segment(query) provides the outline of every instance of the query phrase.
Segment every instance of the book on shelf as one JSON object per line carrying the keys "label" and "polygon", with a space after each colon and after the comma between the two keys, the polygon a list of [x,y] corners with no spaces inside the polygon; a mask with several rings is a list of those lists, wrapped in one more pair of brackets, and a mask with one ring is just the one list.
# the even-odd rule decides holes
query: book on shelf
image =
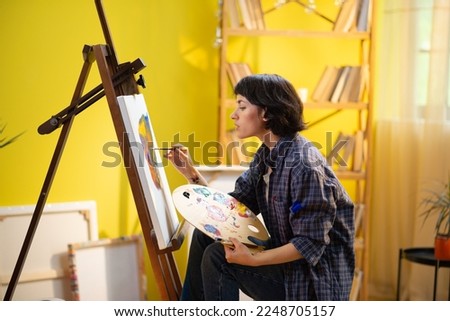
{"label": "book on shelf", "polygon": [[313,92],[312,99],[317,102],[325,102],[329,101],[332,94],[336,85],[338,79],[342,70],[341,68],[334,66],[327,66],[324,71],[314,91]]}
{"label": "book on shelf", "polygon": [[343,2],[339,11],[333,27],[333,31],[346,32],[356,29],[356,25],[357,15],[360,0],[347,0]]}
{"label": "book on shelf", "polygon": [[362,66],[361,73],[361,81],[359,89],[359,93],[358,100],[363,100],[365,94],[366,94],[369,87],[369,66],[370,65],[366,64]]}
{"label": "book on shelf", "polygon": [[241,14],[242,21],[245,28],[250,30],[255,29],[254,21],[252,19],[250,11],[250,7],[248,5],[248,0],[238,0],[239,9]]}
{"label": "book on shelf", "polygon": [[241,79],[246,76],[252,75],[253,73],[248,63],[240,63],[238,66],[240,71]]}
{"label": "book on shelf", "polygon": [[363,130],[357,130],[352,134],[347,134],[340,131],[331,150],[326,157],[328,165],[333,166],[337,171],[348,170],[359,172],[362,170],[367,151],[367,146],[365,145],[364,132]]}
{"label": "book on shelf", "polygon": [[365,152],[364,141],[364,131],[360,130],[357,130],[354,136],[354,146],[353,161],[352,170],[358,172],[362,170],[362,168],[365,156],[364,157]]}
{"label": "book on shelf", "polygon": [[331,70],[336,67],[329,65],[327,65],[323,70],[321,75],[312,93],[311,98],[314,101],[318,101],[322,95],[325,89],[327,83],[327,79],[330,79],[330,75],[333,71]]}
{"label": "book on shelf", "polygon": [[[359,97],[360,82],[361,72],[361,66],[350,66],[350,70],[341,95],[339,99],[339,102],[345,103],[352,102],[357,102]],[[358,95],[355,94],[358,93]],[[353,98],[352,96],[353,93]]]}
{"label": "book on shelf", "polygon": [[335,76],[334,75],[337,71],[337,67],[329,65],[324,67],[324,69],[320,78],[319,79],[315,88],[313,91],[311,98],[314,101],[320,101],[324,95],[326,88],[330,82],[334,80]]}
{"label": "book on shelf", "polygon": [[337,137],[330,152],[326,155],[327,164],[332,167],[335,162],[339,164],[340,162],[342,166],[343,164],[341,161],[342,154],[347,144],[347,139],[348,135],[344,134],[343,132],[339,132]]}
{"label": "book on shelf", "polygon": [[261,2],[261,0],[250,0],[252,4],[252,8],[254,12],[255,21],[256,25],[256,29],[260,30],[264,30],[265,29],[265,25],[264,14]]}
{"label": "book on shelf", "polygon": [[250,66],[246,63],[235,62],[229,63],[231,62],[227,62],[226,65],[226,72],[231,83],[233,87],[239,82],[239,80],[246,76],[251,75],[252,73]]}
{"label": "book on shelf", "polygon": [[230,0],[226,1],[227,6],[226,9],[228,13],[231,28],[238,28],[241,26],[239,9],[238,7],[237,0]]}
{"label": "book on shelf", "polygon": [[337,67],[329,65],[325,67],[319,80],[312,94],[311,99],[317,102],[326,102],[339,103],[358,102],[363,101],[365,91],[368,87],[369,77],[369,69],[368,65],[356,66],[345,66]]}
{"label": "book on shelf", "polygon": [[353,135],[347,134],[349,135],[345,135],[345,139],[347,142],[344,147],[342,155],[341,163],[338,164],[338,170],[349,170],[352,168],[352,164],[355,145],[355,138]]}
{"label": "book on shelf", "polygon": [[367,32],[370,24],[369,19],[370,16],[369,13],[371,10],[371,0],[358,0],[360,1],[357,19],[356,26],[357,31],[362,32]]}
{"label": "book on shelf", "polygon": [[233,71],[232,64],[228,63],[226,63],[225,66],[226,73],[233,87],[236,85],[237,81],[237,74]]}
{"label": "book on shelf", "polygon": [[361,65],[363,66],[358,66],[357,70],[357,74],[353,84],[352,85],[350,91],[348,95],[348,101],[351,102],[359,102],[364,100],[364,95],[366,92],[367,87],[368,89],[369,77],[369,72],[368,65]]}
{"label": "book on shelf", "polygon": [[343,71],[343,68],[341,67],[337,67],[337,69],[335,73],[333,75],[333,79],[327,85],[323,94],[323,95],[319,101],[320,102],[330,102],[331,98],[338,83],[340,78]]}
{"label": "book on shelf", "polygon": [[340,98],[348,78],[349,73],[352,67],[348,66],[344,66],[340,68],[341,70],[340,74],[329,100],[333,103],[338,103],[340,100]]}
{"label": "book on shelf", "polygon": [[251,30],[258,29],[256,18],[256,14],[253,2],[253,0],[246,0],[246,4],[248,11],[251,24],[252,28],[251,26]]}
{"label": "book on shelf", "polygon": [[241,14],[239,15],[243,23],[242,24],[246,29],[253,30],[264,30],[265,28],[264,14],[261,2],[261,0],[237,0],[237,10],[234,10],[235,14],[234,20],[236,16],[236,11]]}

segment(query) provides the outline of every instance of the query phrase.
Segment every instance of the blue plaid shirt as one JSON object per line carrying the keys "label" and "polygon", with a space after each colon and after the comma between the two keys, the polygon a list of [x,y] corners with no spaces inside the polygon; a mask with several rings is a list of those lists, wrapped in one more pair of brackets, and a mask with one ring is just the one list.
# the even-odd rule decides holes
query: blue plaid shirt
{"label": "blue plaid shirt", "polygon": [[[307,139],[298,134],[294,137],[282,138],[271,152],[264,143],[258,150],[249,168],[237,179],[234,191],[230,194],[246,205],[255,213],[261,213],[271,237],[269,248],[277,247],[291,242],[304,258],[284,265],[286,300],[348,300],[352,284],[355,265],[354,244],[354,206],[350,198],[322,155]],[[262,176],[267,172],[267,166],[273,167],[269,183],[268,202],[265,196],[266,185]]]}

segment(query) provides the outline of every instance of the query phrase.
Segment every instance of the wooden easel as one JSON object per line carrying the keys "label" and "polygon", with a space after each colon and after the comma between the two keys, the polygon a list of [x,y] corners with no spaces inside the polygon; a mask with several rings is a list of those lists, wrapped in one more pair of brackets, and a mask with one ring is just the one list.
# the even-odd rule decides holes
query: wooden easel
{"label": "wooden easel", "polygon": [[[152,268],[161,296],[161,300],[178,300],[181,294],[181,282],[173,255],[173,251],[178,250],[183,242],[185,224],[181,224],[179,229],[172,238],[170,246],[163,250],[159,249],[150,215],[139,178],[136,163],[130,150],[131,146],[119,108],[117,96],[139,94],[138,85],[146,86],[142,77],[136,81],[134,75],[144,68],[145,64],[138,58],[134,62],[118,63],[101,0],[94,0],[98,12],[105,39],[107,45],[84,46],[83,53],[84,63],[70,105],[41,125],[37,131],[41,134],[48,134],[62,125],[62,129],[34,212],[21,251],[6,292],[4,301],[11,300],[26,259],[35,232],[44,208],[56,170],[64,148],[72,124],[76,115],[104,96],[107,100],[120,146],[135,202]],[[82,95],[90,69],[95,60],[97,63],[102,83],[83,96]]]}

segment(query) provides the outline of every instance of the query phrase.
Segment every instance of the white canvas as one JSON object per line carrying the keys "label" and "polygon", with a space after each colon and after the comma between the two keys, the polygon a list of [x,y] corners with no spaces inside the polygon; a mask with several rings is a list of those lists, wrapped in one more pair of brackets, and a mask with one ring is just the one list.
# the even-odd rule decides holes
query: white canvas
{"label": "white canvas", "polygon": [[124,237],[104,239],[80,243],[68,244],[69,277],[71,281],[72,300],[81,301],[133,301],[144,300],[146,297],[146,281],[144,268],[142,238],[138,235],[133,235]]}
{"label": "white canvas", "polygon": [[[11,300],[18,301],[41,300],[53,298],[64,299],[70,299],[69,280],[65,277],[67,268],[67,243],[91,241],[98,239],[97,210],[95,201],[73,202],[46,204],[44,208],[16,287]],[[25,205],[23,206],[8,206],[0,207],[0,294],[2,299],[5,294],[20,252],[35,209],[35,205]]]}
{"label": "white canvas", "polygon": [[117,97],[121,113],[130,141],[133,159],[137,166],[139,178],[147,204],[156,236],[159,249],[165,249],[170,245],[171,239],[178,227],[179,223],[178,217],[172,200],[170,190],[160,154],[159,152],[152,153],[149,149],[149,147],[157,148],[158,146],[147,109],[146,103],[142,94]]}

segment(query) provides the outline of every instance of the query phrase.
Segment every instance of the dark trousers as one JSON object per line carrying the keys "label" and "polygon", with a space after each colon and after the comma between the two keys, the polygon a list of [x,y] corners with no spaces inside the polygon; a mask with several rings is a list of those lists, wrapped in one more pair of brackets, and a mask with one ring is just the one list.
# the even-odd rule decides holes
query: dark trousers
{"label": "dark trousers", "polygon": [[192,238],[190,249],[187,269],[181,297],[181,300],[201,300],[216,301],[223,300],[228,301],[235,300],[239,300],[239,290],[241,290],[246,294],[255,300],[277,300],[281,301],[285,299],[284,280],[281,265],[270,265],[258,267],[253,267],[228,263],[225,258],[225,253],[222,244],[213,240],[195,228]]}

